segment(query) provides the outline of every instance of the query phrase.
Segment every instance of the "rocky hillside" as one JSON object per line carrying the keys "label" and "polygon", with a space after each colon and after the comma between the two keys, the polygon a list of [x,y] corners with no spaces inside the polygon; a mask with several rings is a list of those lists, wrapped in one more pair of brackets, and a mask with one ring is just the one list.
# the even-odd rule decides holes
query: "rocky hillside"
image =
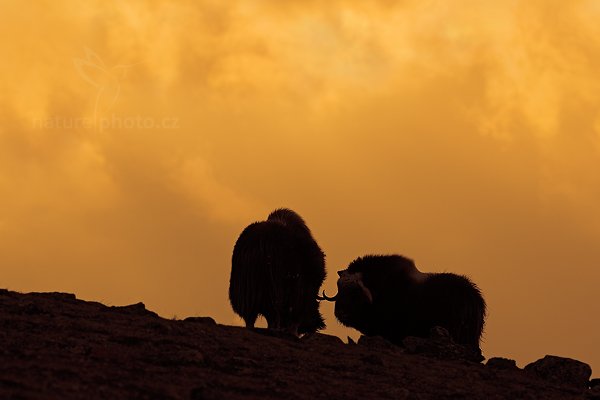
{"label": "rocky hillside", "polygon": [[437,329],[430,339],[407,338],[404,347],[396,347],[378,338],[361,338],[358,343],[345,344],[337,337],[317,334],[299,339],[278,335],[259,329],[253,331],[238,327],[218,325],[210,317],[195,317],[182,320],[166,320],[145,309],[142,303],[121,307],[108,307],[98,303],[78,300],[74,295],[58,293],[37,293],[23,294],[0,290],[0,399],[464,399],[600,399],[600,386],[588,389],[598,381],[589,381],[591,371],[588,365],[573,360],[548,357],[520,370],[510,360],[493,359],[484,364],[473,361],[476,357],[450,341],[442,329]]}

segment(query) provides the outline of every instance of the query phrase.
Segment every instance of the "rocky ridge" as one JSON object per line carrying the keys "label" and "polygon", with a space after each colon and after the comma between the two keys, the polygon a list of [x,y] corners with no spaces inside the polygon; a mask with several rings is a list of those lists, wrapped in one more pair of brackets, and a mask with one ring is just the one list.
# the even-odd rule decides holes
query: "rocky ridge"
{"label": "rocky ridge", "polygon": [[0,399],[270,399],[600,399],[600,384],[596,378],[590,381],[591,369],[587,364],[566,358],[547,356],[519,370],[514,360],[494,358],[480,364],[478,355],[455,344],[443,329],[436,328],[429,339],[407,338],[401,348],[377,337],[362,337],[356,342],[346,343],[334,336],[315,334],[298,339],[261,329],[249,330],[239,327],[219,325],[210,317],[194,317],[181,320],[168,320],[145,308],[142,303],[120,307],[109,307],[99,303],[79,300],[72,294],[56,293],[19,293],[0,289]]}

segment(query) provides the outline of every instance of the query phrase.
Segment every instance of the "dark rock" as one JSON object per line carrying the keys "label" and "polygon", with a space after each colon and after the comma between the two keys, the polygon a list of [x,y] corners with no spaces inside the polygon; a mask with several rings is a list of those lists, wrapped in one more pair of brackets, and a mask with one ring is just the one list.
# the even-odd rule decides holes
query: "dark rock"
{"label": "dark rock", "polygon": [[[377,337],[362,337],[359,344],[346,346],[327,335],[315,334],[298,339],[288,334],[290,341],[272,337],[285,334],[262,330],[263,335],[242,327],[213,324],[207,319],[195,320],[197,324],[154,317],[141,305],[112,308],[81,300],[65,301],[47,296],[10,292],[0,296],[0,399],[191,399],[372,399],[489,399],[600,400],[600,387],[595,379],[585,383],[596,387],[589,389],[553,385],[525,371],[500,370],[460,360],[455,362],[424,356],[409,356],[402,347]],[[429,338],[416,338],[415,350],[432,350],[438,356],[453,349],[456,344],[447,338],[443,330],[435,329]],[[26,314],[24,309],[37,310],[43,311]]]}
{"label": "dark rock", "polygon": [[590,390],[588,392],[586,398],[589,400],[600,400],[600,385],[594,385],[596,386],[592,386]]}
{"label": "dark rock", "polygon": [[275,337],[283,339],[291,340],[292,341],[296,341],[300,340],[298,337],[285,330],[280,330],[264,328],[252,328],[251,331],[266,336]]}
{"label": "dark rock", "polygon": [[361,357],[361,359],[364,363],[374,365],[383,366],[384,364],[383,360],[377,355],[375,354],[371,354]]}
{"label": "dark rock", "polygon": [[358,340],[358,344],[372,349],[383,350],[400,350],[399,348],[390,342],[383,338],[379,336],[369,336],[361,335]]}
{"label": "dark rock", "polygon": [[475,349],[457,344],[453,342],[450,336],[445,334],[445,329],[436,327],[432,329],[432,334],[430,338],[412,337],[405,337],[402,344],[408,354],[419,354],[440,359],[453,360],[463,360],[476,362],[480,362],[484,359],[479,349]]}
{"label": "dark rock", "polygon": [[135,304],[123,306],[114,306],[110,307],[111,310],[115,310],[121,312],[143,316],[153,316],[157,317],[159,316],[155,313],[146,309],[144,303],[140,302]]}
{"label": "dark rock", "polygon": [[416,337],[406,337],[403,341],[403,346],[407,352],[407,353],[412,354],[416,354],[423,353],[427,351],[428,344],[428,340],[424,338]]}
{"label": "dark rock", "polygon": [[433,340],[444,341],[451,342],[452,340],[450,335],[447,329],[446,329],[442,327],[436,326],[432,328],[431,328],[429,337]]}
{"label": "dark rock", "polygon": [[216,325],[216,321],[213,318],[209,317],[189,317],[184,319],[184,322],[188,322],[195,323],[203,324]]}
{"label": "dark rock", "polygon": [[65,300],[77,300],[77,299],[76,295],[72,293],[68,293],[54,292],[53,294],[57,297],[62,299]]}
{"label": "dark rock", "polygon": [[488,360],[486,364],[488,367],[497,369],[508,370],[517,370],[519,369],[516,364],[516,361],[511,359],[504,358],[498,357],[493,357]]}
{"label": "dark rock", "polygon": [[301,340],[302,342],[312,346],[320,344],[327,345],[344,345],[342,339],[336,336],[318,333],[314,333],[312,334],[308,334],[302,337]]}
{"label": "dark rock", "polygon": [[51,298],[56,299],[69,301],[73,301],[77,300],[76,295],[71,293],[55,292],[44,292],[40,293],[32,293],[30,294],[39,297]]}
{"label": "dark rock", "polygon": [[203,400],[206,398],[205,393],[206,387],[204,386],[200,386],[193,388],[190,392],[190,400]]}
{"label": "dark rock", "polygon": [[43,314],[47,313],[47,312],[44,308],[37,304],[32,302],[28,302],[19,306],[18,309],[22,314],[29,315],[36,315]]}
{"label": "dark rock", "polygon": [[592,371],[589,365],[577,360],[555,356],[547,355],[545,357],[526,366],[525,370],[541,378],[556,384],[581,388],[588,388],[590,376]]}
{"label": "dark rock", "polygon": [[190,392],[189,400],[213,400],[220,399],[224,397],[208,385],[206,383],[202,383],[201,385],[193,388]]}
{"label": "dark rock", "polygon": [[256,368],[260,366],[258,362],[252,359],[244,357],[234,356],[228,360],[228,363],[233,364],[239,367]]}
{"label": "dark rock", "polygon": [[109,338],[110,341],[128,346],[134,346],[139,345],[145,342],[145,339],[140,337],[127,335],[123,335],[121,336],[113,336]]}
{"label": "dark rock", "polygon": [[450,335],[446,329],[441,327],[435,327],[431,329],[429,338],[413,337],[405,337],[401,347],[395,345],[383,338],[378,336],[372,337],[362,335],[358,340],[358,344],[380,351],[385,350],[391,350],[403,352],[410,354],[419,354],[436,358],[451,360],[465,360],[469,361],[480,362],[484,359],[479,349],[474,349],[454,343]]}
{"label": "dark rock", "polygon": [[195,366],[202,366],[206,361],[205,357],[200,351],[191,349],[177,349],[179,350],[165,351],[159,351],[147,357],[146,361],[151,364],[158,366],[170,368],[172,367]]}
{"label": "dark rock", "polygon": [[412,393],[408,390],[400,387],[396,387],[391,389],[384,393],[380,393],[382,398],[389,398],[397,400],[417,400],[421,397],[416,393]]}
{"label": "dark rock", "polygon": [[591,400],[600,400],[600,379],[596,378],[591,380],[590,379],[589,385],[590,389],[587,394],[586,399]]}
{"label": "dark rock", "polygon": [[161,334],[167,334],[173,331],[173,327],[170,325],[162,321],[151,321],[153,322],[146,323],[145,326],[146,328]]}
{"label": "dark rock", "polygon": [[[589,400],[600,400],[600,384],[598,383],[598,379],[592,379],[590,382],[590,389],[586,394],[586,399]],[[596,381],[595,385],[593,382]]]}

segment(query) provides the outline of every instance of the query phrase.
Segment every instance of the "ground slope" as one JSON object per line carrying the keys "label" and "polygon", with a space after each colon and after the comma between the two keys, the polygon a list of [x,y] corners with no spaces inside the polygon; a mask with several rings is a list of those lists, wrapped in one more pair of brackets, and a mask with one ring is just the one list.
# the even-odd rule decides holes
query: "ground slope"
{"label": "ground slope", "polygon": [[191,318],[184,320],[166,320],[145,309],[142,303],[123,307],[108,307],[99,303],[77,300],[74,295],[57,293],[37,293],[23,294],[2,290],[0,294],[0,399],[299,399],[459,399],[464,398],[497,399],[594,399],[590,390],[565,386],[542,380],[524,371],[494,368],[473,362],[441,360],[420,355],[411,355],[382,341],[364,341],[358,344],[344,344],[339,338],[318,334],[301,339],[272,336],[264,330],[252,331],[243,328],[218,325],[209,318]]}

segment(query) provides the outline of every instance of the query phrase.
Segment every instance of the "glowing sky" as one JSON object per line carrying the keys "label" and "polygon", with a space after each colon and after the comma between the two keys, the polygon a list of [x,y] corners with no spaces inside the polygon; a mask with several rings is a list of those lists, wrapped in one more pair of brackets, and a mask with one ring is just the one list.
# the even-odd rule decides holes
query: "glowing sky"
{"label": "glowing sky", "polygon": [[[576,358],[600,368],[600,321],[597,316],[600,297],[600,1],[370,1],[197,1],[3,1],[0,9],[0,286],[22,291],[65,291],[110,304],[144,303],[164,316],[212,315],[221,323],[239,324],[226,300],[232,247],[242,229],[278,206],[292,207],[304,217],[327,255],[329,276],[324,288],[333,295],[337,270],[365,253],[400,253],[413,258],[423,271],[450,271],[469,275],[482,288],[490,308],[483,349],[487,356],[514,357],[521,366],[548,353]],[[335,322],[331,304],[323,306],[331,334],[357,336]]]}

